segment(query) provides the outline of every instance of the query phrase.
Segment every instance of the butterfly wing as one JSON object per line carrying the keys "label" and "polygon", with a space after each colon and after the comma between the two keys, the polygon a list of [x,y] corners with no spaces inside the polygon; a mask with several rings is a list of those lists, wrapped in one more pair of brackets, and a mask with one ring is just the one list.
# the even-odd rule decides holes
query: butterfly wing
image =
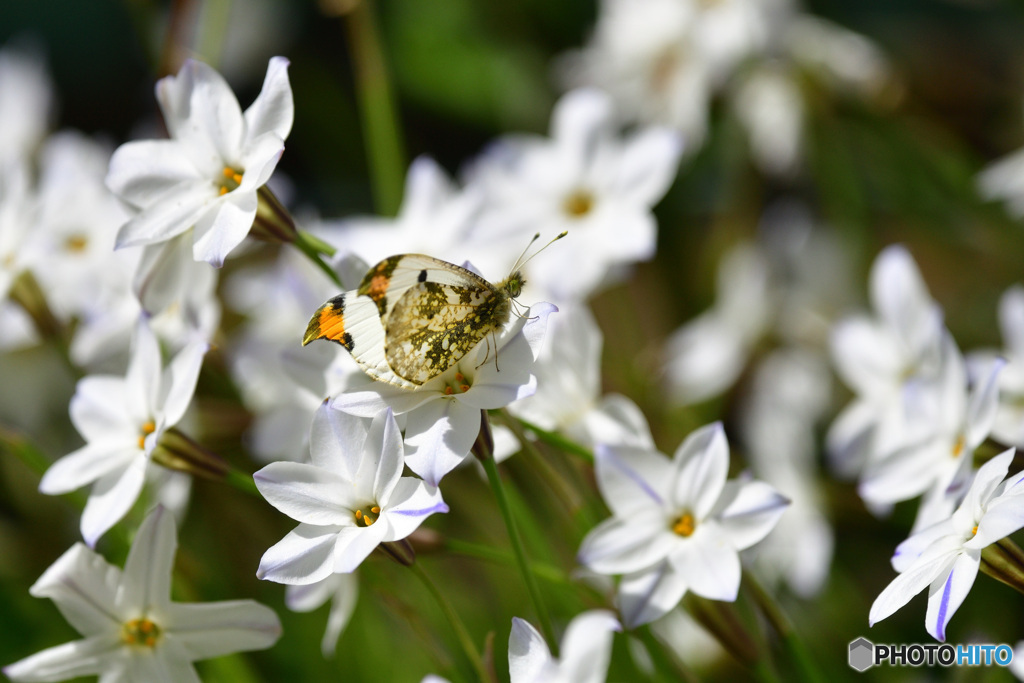
{"label": "butterfly wing", "polygon": [[410,381],[421,384],[442,373],[463,357],[490,332],[508,321],[510,308],[507,294],[479,278],[483,286],[473,282],[468,286],[426,280],[408,288],[392,306],[385,322],[385,354],[388,364],[396,374]]}
{"label": "butterfly wing", "polygon": [[337,342],[346,348],[363,371],[376,380],[409,389],[416,388],[416,384],[395,374],[389,365],[385,355],[385,332],[376,305],[373,300],[353,290],[339,295],[324,303],[312,316],[303,339],[303,346],[317,339],[326,339]]}

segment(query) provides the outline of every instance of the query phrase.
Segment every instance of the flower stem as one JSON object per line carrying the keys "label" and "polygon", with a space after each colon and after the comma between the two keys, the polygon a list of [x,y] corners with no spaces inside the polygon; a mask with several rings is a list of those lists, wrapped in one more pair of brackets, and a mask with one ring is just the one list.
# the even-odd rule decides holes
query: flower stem
{"label": "flower stem", "polygon": [[549,431],[539,427],[521,418],[514,418],[525,428],[535,434],[540,440],[564,451],[579,456],[587,462],[593,465],[594,459],[593,453],[589,450],[575,442],[555,432]]}
{"label": "flower stem", "polygon": [[805,681],[820,682],[825,680],[809,655],[801,639],[796,632],[792,624],[779,605],[749,571],[744,571],[743,576],[743,582],[755,603],[782,640],[790,656],[796,665],[801,679]]}
{"label": "flower stem", "polygon": [[465,625],[461,620],[457,613],[436,585],[419,564],[413,563],[410,567],[431,594],[447,618],[459,641],[465,654],[469,660],[481,682],[493,681],[493,677],[489,674],[478,651]]}
{"label": "flower stem", "polygon": [[262,497],[253,479],[252,474],[231,467],[225,475],[223,481],[234,488],[245,493],[258,497]]}
{"label": "flower stem", "polygon": [[324,252],[321,246],[328,246],[321,241],[314,238],[306,232],[299,231],[294,243],[297,247],[333,281],[339,288],[345,289],[337,273],[322,259],[321,254]]}
{"label": "flower stem", "polygon": [[371,0],[358,0],[346,15],[346,23],[354,67],[362,126],[365,137],[373,191],[378,213],[389,217],[397,214],[403,192],[404,154],[392,88],[384,58]]}
{"label": "flower stem", "polygon": [[[483,452],[490,439],[478,438],[474,448],[474,452],[483,465],[505,524],[520,573],[533,601],[543,633],[549,645],[550,650],[556,657],[558,643],[544,602],[541,597],[538,585],[530,567],[514,516],[502,484],[492,452]],[[487,412],[482,410],[482,432],[489,432]]]}

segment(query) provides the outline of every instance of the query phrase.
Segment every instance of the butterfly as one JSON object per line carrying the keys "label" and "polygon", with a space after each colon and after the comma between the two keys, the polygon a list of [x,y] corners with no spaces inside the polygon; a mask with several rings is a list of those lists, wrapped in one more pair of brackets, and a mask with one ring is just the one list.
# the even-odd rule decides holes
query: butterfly
{"label": "butterfly", "polygon": [[460,360],[479,343],[505,326],[511,318],[513,301],[520,295],[525,282],[521,269],[526,263],[521,256],[507,278],[494,284],[466,268],[422,254],[404,254],[387,257],[368,270],[357,289],[340,294],[324,303],[310,318],[303,340],[303,346],[320,338],[338,342],[348,350],[364,372],[374,379],[407,389],[414,389],[442,373]]}

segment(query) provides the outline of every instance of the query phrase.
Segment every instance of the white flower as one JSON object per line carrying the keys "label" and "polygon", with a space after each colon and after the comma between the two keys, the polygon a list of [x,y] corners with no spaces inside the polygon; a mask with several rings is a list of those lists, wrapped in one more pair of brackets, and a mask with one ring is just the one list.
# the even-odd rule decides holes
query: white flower
{"label": "white flower", "polygon": [[43,59],[34,50],[8,46],[0,51],[0,117],[0,163],[28,159],[38,144],[42,141],[53,118],[53,87]]}
{"label": "white flower", "polygon": [[943,335],[942,310],[931,298],[913,259],[904,247],[889,246],[876,258],[870,273],[870,298],[878,317],[859,314],[845,318],[834,326],[831,343],[833,362],[840,377],[857,395],[836,418],[827,434],[827,445],[832,464],[842,475],[854,476],[868,463],[906,443],[912,435],[908,434],[906,416],[923,386],[935,379],[939,371]]}
{"label": "white flower", "polygon": [[471,244],[503,245],[511,252],[535,233],[552,234],[569,231],[567,240],[536,255],[525,267],[525,277],[556,302],[582,299],[606,282],[615,270],[652,257],[655,253],[657,226],[651,210],[667,190],[674,178],[682,146],[678,135],[666,128],[643,128],[627,137],[620,136],[612,119],[611,100],[598,90],[582,89],[568,93],[558,103],[553,114],[551,139],[523,137],[499,140],[476,161],[469,174],[469,186],[479,188],[485,199],[478,223],[469,237]]}
{"label": "white flower", "polygon": [[13,160],[0,163],[0,324],[0,349],[7,349],[27,345],[35,341],[37,335],[31,320],[22,308],[8,297],[16,279],[29,265],[25,249],[26,237],[31,234],[31,226],[34,219],[35,202],[32,193],[29,172],[24,163]]}
{"label": "white flower", "polygon": [[621,626],[611,613],[603,610],[592,610],[578,615],[569,624],[561,642],[561,655],[559,659],[554,658],[540,633],[529,622],[513,617],[509,641],[509,670],[511,683],[601,683],[606,679],[611,653],[612,638],[614,633],[621,630]]}
{"label": "white flower", "polygon": [[940,641],[945,641],[948,621],[962,603],[972,587],[980,565],[982,550],[1024,526],[1024,472],[1005,478],[1015,451],[1010,449],[982,465],[963,501],[952,516],[920,531],[899,545],[892,559],[893,567],[900,573],[874,601],[869,616],[871,626],[894,613],[925,588],[929,588],[926,626],[928,633]]}
{"label": "white flower", "polygon": [[734,248],[723,257],[717,272],[717,298],[714,306],[672,333],[666,343],[664,354],[668,391],[674,401],[687,404],[699,402],[723,392],[735,382],[746,365],[751,350],[767,329],[775,303],[770,284],[768,264],[752,245],[742,244]]}
{"label": "white flower", "polygon": [[752,158],[763,173],[779,176],[792,176],[799,166],[803,132],[804,107],[795,74],[783,64],[765,62],[740,81],[736,89],[734,105],[739,119],[747,130]]}
{"label": "white flower", "polygon": [[974,451],[988,435],[995,418],[998,394],[998,376],[1002,366],[1001,362],[993,364],[968,393],[966,371],[963,359],[948,332],[943,341],[941,368],[937,381],[925,385],[914,399],[910,419],[921,426],[912,428],[916,436],[908,444],[882,455],[865,469],[858,490],[868,504],[885,505],[926,494],[913,528],[918,530],[948,516],[963,492],[962,486],[970,473]]}
{"label": "white flower", "polygon": [[586,536],[577,555],[581,564],[600,574],[624,574],[618,590],[620,612],[625,625],[631,628],[663,616],[679,602],[688,589],[706,598],[735,601],[741,577],[740,551],[760,541],[772,529],[789,502],[767,483],[752,481],[726,481],[729,460],[728,447],[722,426],[717,422],[694,431],[677,450],[672,460],[650,449],[599,446],[596,453],[596,475],[602,496],[614,514]]}
{"label": "white flower", "polygon": [[405,539],[432,513],[449,511],[438,490],[413,477],[402,477],[403,451],[401,436],[391,411],[380,413],[368,426],[365,420],[333,410],[325,402],[314,418],[310,440],[312,464],[279,461],[266,466],[254,475],[258,490],[272,505],[301,524],[263,555],[257,574],[258,578],[294,585],[311,584],[327,578],[331,573],[350,573],[381,543]]}
{"label": "white flower", "polygon": [[987,350],[971,352],[967,357],[969,374],[972,379],[988,376],[993,363],[1005,362],[1005,366],[999,374],[999,403],[991,433],[996,440],[1005,444],[1024,448],[1024,286],[1014,285],[1005,291],[999,303],[998,315],[1004,347],[1002,353]]}
{"label": "white flower", "polygon": [[228,84],[213,68],[189,59],[176,76],[167,76],[157,84],[157,96],[171,139],[128,142],[118,149],[111,160],[107,183],[111,190],[140,212],[118,232],[117,246],[157,245],[192,230],[192,251],[195,259],[219,266],[248,233],[257,212],[257,190],[268,181],[280,157],[293,120],[292,96],[287,76],[287,59],[271,58],[261,93],[244,114]]}
{"label": "white flower", "polygon": [[396,217],[353,217],[338,221],[324,221],[323,225],[335,230],[339,247],[357,255],[371,265],[396,253],[427,253],[459,265],[468,259],[479,266],[494,249],[487,246],[481,250],[468,250],[465,239],[480,208],[480,193],[470,190],[460,190],[447,176],[444,170],[430,157],[422,156],[414,160],[408,170],[402,204]]}
{"label": "white flower", "polygon": [[157,341],[145,319],[141,319],[137,327],[132,355],[126,376],[93,375],[80,380],[70,404],[71,419],[77,430],[87,441],[86,445],[56,461],[45,473],[40,483],[40,491],[52,495],[66,493],[93,482],[81,520],[81,532],[89,547],[128,512],[140,493],[154,451],[165,430],[177,424],[190,404],[207,344],[195,343],[184,348],[164,369]]}
{"label": "white flower", "polygon": [[363,390],[344,392],[333,399],[332,407],[356,415],[372,417],[389,408],[405,418],[406,465],[429,484],[437,486],[443,476],[460,464],[469,453],[480,431],[482,410],[496,409],[533,394],[536,389],[536,379],[532,372],[535,356],[545,332],[548,315],[557,310],[549,304],[538,304],[503,330],[494,342],[482,341],[452,367],[412,391],[367,379]]}
{"label": "white flower", "polygon": [[640,409],[627,397],[617,394],[601,395],[601,333],[588,309],[582,305],[573,305],[568,310],[562,309],[549,325],[533,371],[538,381],[536,394],[510,404],[509,411],[543,429],[561,431],[591,449],[596,443],[653,446],[650,430]]}
{"label": "white flower", "polygon": [[68,621],[85,637],[41,652],[3,668],[5,675],[19,683],[56,681],[98,674],[101,681],[200,681],[191,662],[241,651],[265,649],[277,642],[282,628],[274,611],[249,599],[191,604],[170,601],[172,567],[177,544],[174,518],[159,506],[146,517],[133,542],[123,572],[80,543],[65,552],[30,589],[32,596],[51,598]]}
{"label": "white flower", "polygon": [[322,654],[326,657],[333,657],[337,646],[337,642],[348,622],[355,608],[358,595],[358,586],[357,573],[335,573],[316,583],[301,585],[287,585],[285,600],[287,606],[290,610],[298,612],[308,612],[314,610],[330,600],[331,604],[326,628],[321,643]]}

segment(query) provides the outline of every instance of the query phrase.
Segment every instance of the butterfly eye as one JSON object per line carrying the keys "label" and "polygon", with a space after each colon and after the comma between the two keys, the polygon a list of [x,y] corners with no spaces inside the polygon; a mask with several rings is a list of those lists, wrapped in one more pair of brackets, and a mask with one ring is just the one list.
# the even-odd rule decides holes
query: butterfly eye
{"label": "butterfly eye", "polygon": [[510,298],[516,298],[520,296],[525,281],[518,273],[508,280],[506,287],[506,290]]}

